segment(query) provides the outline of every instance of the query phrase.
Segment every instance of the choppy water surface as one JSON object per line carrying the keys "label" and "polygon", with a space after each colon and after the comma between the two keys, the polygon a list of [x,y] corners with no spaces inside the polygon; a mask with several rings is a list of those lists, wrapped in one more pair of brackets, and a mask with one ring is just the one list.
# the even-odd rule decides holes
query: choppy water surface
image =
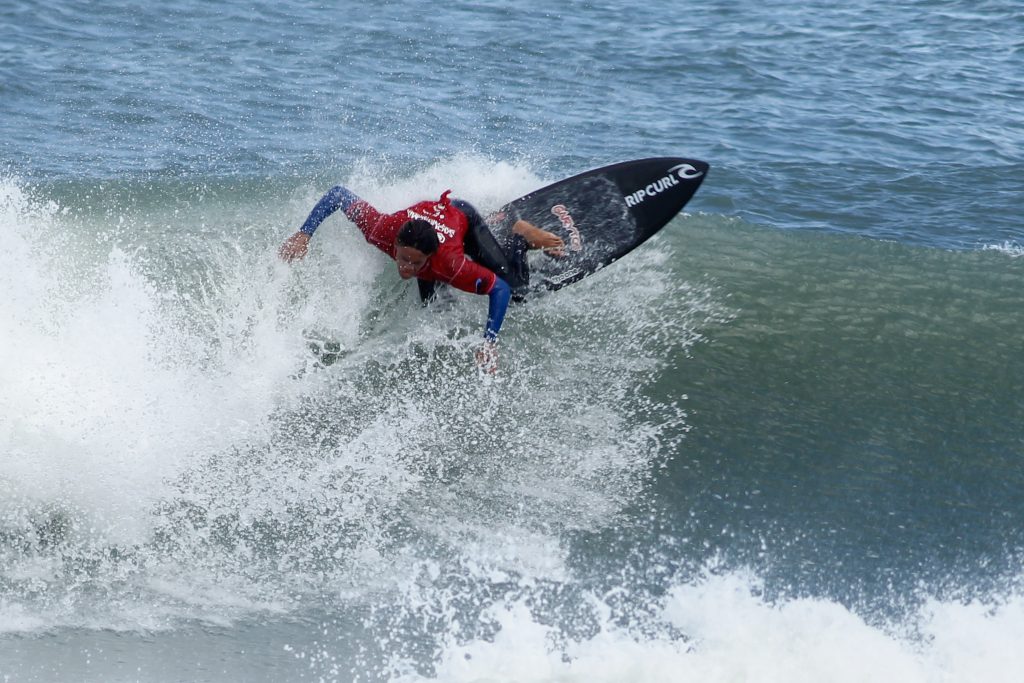
{"label": "choppy water surface", "polygon": [[[573,680],[1016,681],[1021,677],[1024,401],[1021,187],[1024,13],[1012,2],[821,5],[537,3],[424,7],[407,3],[337,9],[292,2],[214,8],[186,0],[155,5],[9,2],[0,9],[0,399],[0,674],[7,680]],[[706,159],[713,171],[689,208],[649,244],[580,284],[511,312],[503,335],[501,376],[481,381],[471,363],[484,308],[468,296],[429,312],[343,218],[331,218],[299,267],[281,265],[274,252],[325,189],[340,181],[389,211],[451,187],[486,210],[568,174],[613,161],[665,153]],[[309,342],[339,344],[341,359],[319,367]]]}

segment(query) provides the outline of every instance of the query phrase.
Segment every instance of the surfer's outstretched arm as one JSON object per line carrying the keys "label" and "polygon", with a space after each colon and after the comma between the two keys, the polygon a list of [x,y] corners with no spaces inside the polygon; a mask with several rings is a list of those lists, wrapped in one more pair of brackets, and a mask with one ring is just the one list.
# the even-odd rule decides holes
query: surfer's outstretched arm
{"label": "surfer's outstretched arm", "polygon": [[343,186],[337,185],[330,190],[318,201],[302,226],[299,231],[311,236],[321,223],[340,208],[347,213],[359,199],[356,195]]}
{"label": "surfer's outstretched arm", "polygon": [[485,372],[494,373],[497,369],[497,339],[511,296],[511,289],[507,283],[497,276],[488,295],[489,299],[488,317],[484,335],[484,345],[475,353],[477,365]]}
{"label": "surfer's outstretched arm", "polygon": [[340,209],[352,220],[362,227],[359,219],[366,218],[368,213],[375,212],[368,204],[342,185],[337,185],[325,194],[314,207],[300,229],[283,243],[279,251],[281,257],[287,261],[304,258],[307,250],[309,239],[324,220]]}
{"label": "surfer's outstretched arm", "polygon": [[511,289],[507,283],[500,278],[496,276],[494,284],[488,294],[489,300],[488,316],[484,336],[487,341],[496,342],[511,296]]}

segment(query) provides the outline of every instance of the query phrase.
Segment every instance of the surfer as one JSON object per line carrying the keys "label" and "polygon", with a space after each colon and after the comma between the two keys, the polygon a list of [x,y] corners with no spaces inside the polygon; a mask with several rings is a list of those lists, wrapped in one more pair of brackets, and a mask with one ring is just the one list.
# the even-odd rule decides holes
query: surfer
{"label": "surfer", "polygon": [[528,249],[543,249],[555,256],[561,254],[564,244],[562,239],[523,220],[517,221],[506,245],[500,245],[476,210],[466,201],[449,199],[450,190],[443,193],[439,200],[420,202],[394,214],[384,214],[340,184],[334,187],[319,200],[300,229],[282,244],[279,254],[287,262],[305,257],[311,236],[325,219],[340,209],[361,231],[367,241],[395,259],[401,279],[417,278],[421,298],[425,304],[433,296],[435,283],[441,281],[463,291],[490,297],[483,345],[475,354],[478,365],[486,371],[495,372],[497,360],[496,342],[510,299],[519,295],[528,282],[525,254]]}

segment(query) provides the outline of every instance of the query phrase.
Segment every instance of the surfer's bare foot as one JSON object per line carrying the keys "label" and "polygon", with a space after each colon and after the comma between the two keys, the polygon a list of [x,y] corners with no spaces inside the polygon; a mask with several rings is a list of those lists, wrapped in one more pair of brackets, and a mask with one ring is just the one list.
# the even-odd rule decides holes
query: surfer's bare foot
{"label": "surfer's bare foot", "polygon": [[564,241],[559,237],[548,231],[542,229],[524,220],[518,220],[512,227],[513,232],[523,236],[530,248],[535,249],[540,249],[553,256],[560,256],[564,255]]}

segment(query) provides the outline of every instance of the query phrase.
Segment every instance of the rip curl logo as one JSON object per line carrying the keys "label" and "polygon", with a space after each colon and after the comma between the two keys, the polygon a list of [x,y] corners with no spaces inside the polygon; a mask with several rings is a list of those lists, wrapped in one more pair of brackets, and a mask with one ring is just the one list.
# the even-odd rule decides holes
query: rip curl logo
{"label": "rip curl logo", "polygon": [[692,180],[700,177],[704,174],[691,164],[683,163],[668,169],[668,174],[643,188],[624,197],[627,207],[634,207],[649,198],[657,195],[672,187],[680,185],[680,180]]}
{"label": "rip curl logo", "polygon": [[559,204],[551,207],[551,213],[558,217],[563,227],[570,233],[570,250],[577,252],[582,250],[583,246],[581,233],[576,226],[570,213],[564,205]]}
{"label": "rip curl logo", "polygon": [[456,233],[454,229],[440,222],[439,218],[443,217],[443,210],[439,210],[435,207],[429,214],[416,212],[417,211],[407,210],[407,214],[415,218],[423,220],[431,224],[437,234],[438,240],[440,244],[444,244],[449,237],[454,238]]}
{"label": "rip curl logo", "polygon": [[669,169],[670,174],[674,172],[678,175],[678,177],[685,180],[697,178],[703,176],[703,171],[698,171],[697,168],[687,163],[680,164]]}

